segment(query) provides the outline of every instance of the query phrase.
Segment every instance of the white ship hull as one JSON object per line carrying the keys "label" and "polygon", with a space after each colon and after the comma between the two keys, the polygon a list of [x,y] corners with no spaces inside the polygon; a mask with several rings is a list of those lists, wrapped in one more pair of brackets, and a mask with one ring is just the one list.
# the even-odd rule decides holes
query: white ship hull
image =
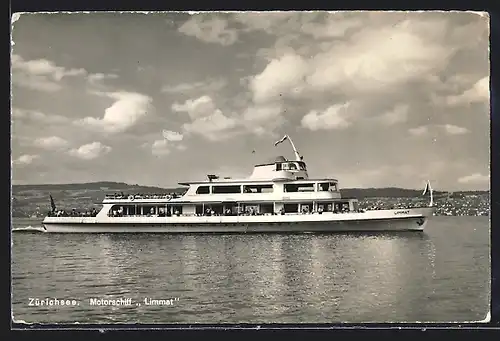
{"label": "white ship hull", "polygon": [[95,217],[48,217],[42,222],[46,232],[53,233],[273,233],[296,232],[343,232],[356,231],[371,232],[394,231],[423,231],[429,218],[433,212],[433,208],[414,208],[416,209],[377,210],[360,213],[341,213],[305,214],[249,216],[195,216],[151,217],[104,217],[99,219]]}

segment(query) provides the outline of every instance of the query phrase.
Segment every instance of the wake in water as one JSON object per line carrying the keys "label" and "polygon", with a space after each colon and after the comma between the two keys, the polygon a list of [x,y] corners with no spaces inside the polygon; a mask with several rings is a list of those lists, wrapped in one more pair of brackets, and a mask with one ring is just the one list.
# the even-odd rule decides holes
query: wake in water
{"label": "wake in water", "polygon": [[30,225],[30,226],[14,228],[13,227],[12,232],[46,232],[46,230],[44,227],[40,226],[34,227]]}

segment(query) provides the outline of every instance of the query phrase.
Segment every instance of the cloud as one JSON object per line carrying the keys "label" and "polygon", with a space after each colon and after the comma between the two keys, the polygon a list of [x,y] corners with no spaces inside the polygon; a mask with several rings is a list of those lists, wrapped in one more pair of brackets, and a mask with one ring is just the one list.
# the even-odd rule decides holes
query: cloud
{"label": "cloud", "polygon": [[[378,91],[401,84],[443,67],[451,54],[451,50],[422,36],[411,30],[409,20],[394,26],[382,28],[378,30],[366,30],[354,35],[352,39],[346,43],[335,44],[332,48],[325,52],[318,53],[311,61],[311,74],[307,76],[307,81],[313,88],[332,89],[344,87],[354,92],[365,92]],[[440,29],[440,24],[428,24],[435,29]]]}
{"label": "cloud", "polygon": [[268,104],[250,106],[244,110],[241,119],[241,124],[249,131],[260,136],[266,133],[271,133],[284,124],[285,120],[282,115],[283,113],[283,107],[281,103],[272,103]]}
{"label": "cloud", "polygon": [[[306,110],[317,108],[333,108],[347,102],[355,104],[357,109],[349,118],[337,116],[327,110],[321,113],[313,110],[302,120],[303,126],[316,129],[346,128],[387,107],[387,102],[399,103],[390,110],[376,117],[379,122],[388,126],[403,123],[411,119],[408,114],[413,99],[409,87],[418,85],[423,88],[427,85],[427,94],[436,92],[429,89],[445,85],[436,80],[450,65],[459,52],[477,47],[479,39],[488,30],[486,21],[470,20],[463,24],[453,20],[456,16],[419,13],[412,14],[398,13],[343,12],[327,13],[270,12],[266,13],[238,13],[220,18],[219,26],[213,24],[214,15],[192,16],[188,23],[198,23],[197,28],[206,25],[207,32],[217,32],[214,27],[223,27],[234,32],[234,40],[243,39],[245,34],[258,31],[267,34],[267,38],[274,41],[271,45],[257,50],[257,56],[261,55],[268,59],[261,70],[241,78],[241,86],[247,89],[250,95],[242,104],[233,104],[233,108],[219,108],[226,117],[237,121],[237,127],[246,124],[247,131],[258,134],[272,132],[283,125],[288,119],[281,108],[296,107],[296,103]],[[203,84],[199,82],[168,88],[172,92],[190,91]],[[235,107],[244,108],[240,116],[227,116]],[[476,94],[484,92],[484,81],[475,87]],[[470,78],[466,76],[461,82],[466,85]],[[319,124],[324,121],[329,123],[320,128]],[[272,124],[260,125],[266,120]],[[462,74],[456,73],[457,82]],[[448,90],[450,85],[446,84],[443,90]],[[276,115],[277,107],[281,113]],[[471,77],[478,77],[472,72]],[[409,103],[401,103],[407,99]]]}
{"label": "cloud", "polygon": [[58,150],[66,148],[69,144],[67,140],[64,139],[57,136],[49,136],[51,137],[39,138],[34,141],[35,145],[44,149],[51,150]]}
{"label": "cloud", "polygon": [[51,61],[45,59],[31,60],[27,61],[17,54],[13,54],[11,59],[12,77],[13,84],[35,90],[50,92],[58,91],[62,89],[60,82],[64,77],[82,76],[87,75],[87,70],[80,68],[66,68],[56,65]]}
{"label": "cloud", "polygon": [[469,133],[469,129],[451,124],[431,124],[422,126],[408,129],[409,133],[414,136],[422,136],[427,134],[431,132],[431,130],[437,133],[444,131],[445,134],[450,135],[461,135]]}
{"label": "cloud", "polygon": [[98,87],[103,87],[102,82],[107,79],[117,79],[118,75],[111,73],[88,73],[84,68],[67,68],[57,65],[53,62],[47,59],[25,60],[19,55],[13,54],[11,59],[12,79],[13,84],[30,89],[47,92],[56,92],[63,89],[63,79],[70,77],[85,77],[91,86]]}
{"label": "cloud", "polygon": [[42,76],[30,75],[23,73],[12,73],[12,83],[15,85],[33,90],[41,91],[46,92],[56,92],[62,89],[61,85]]}
{"label": "cloud", "polygon": [[462,177],[458,179],[458,182],[464,184],[480,184],[489,183],[490,179],[490,175],[484,175],[480,173],[473,173],[473,174],[465,176]]}
{"label": "cloud", "polygon": [[87,72],[83,68],[77,69],[67,69],[63,67],[57,66],[52,62],[48,60],[44,59],[39,59],[37,60],[25,61],[21,56],[13,54],[12,59],[12,68],[15,70],[21,70],[27,73],[34,75],[40,75],[47,76],[59,82],[63,77],[72,76],[86,75]]}
{"label": "cloud", "polygon": [[37,155],[32,155],[26,154],[21,156],[12,162],[14,163],[12,164],[21,165],[26,165],[30,164],[35,160],[39,158],[39,156]]}
{"label": "cloud", "polygon": [[184,23],[179,27],[178,31],[188,36],[193,36],[206,43],[216,43],[225,46],[233,44],[237,39],[237,32],[233,29],[228,29],[228,22],[226,19],[220,18],[210,15],[198,14],[194,14]]}
{"label": "cloud", "polygon": [[[339,41],[323,50],[314,51],[307,59],[294,52],[290,51],[281,56],[271,60],[262,73],[255,77],[251,86],[256,99],[264,97],[275,97],[277,92],[284,96],[290,95],[296,96],[297,91],[307,96],[310,91],[323,92],[333,90],[354,93],[364,93],[383,90],[415,79],[444,67],[454,51],[436,40],[432,32],[444,29],[443,23],[439,21],[423,21],[416,24],[409,19],[398,23],[376,28],[366,28],[358,32],[346,41]],[[331,25],[335,25],[335,21],[331,21]]]}
{"label": "cloud", "polygon": [[186,94],[191,95],[194,93],[214,93],[219,91],[223,89],[227,85],[227,81],[223,79],[219,78],[220,79],[212,79],[204,82],[182,83],[175,85],[167,85],[163,87],[161,91],[166,93],[175,94]]}
{"label": "cloud", "polygon": [[170,152],[168,141],[169,140],[163,139],[162,140],[158,140],[154,141],[151,148],[152,152],[153,155],[157,156],[161,156],[168,155]]}
{"label": "cloud", "polygon": [[172,149],[182,150],[186,149],[184,145],[178,143],[183,140],[183,134],[173,131],[167,130],[163,130],[163,139],[154,140],[152,144],[147,142],[142,144],[142,148],[147,148],[151,150],[151,154],[155,156],[160,157],[167,155],[171,153]]}
{"label": "cloud", "polygon": [[473,86],[462,93],[458,95],[450,95],[445,98],[445,103],[450,106],[454,106],[467,105],[475,103],[488,103],[490,98],[490,86],[489,77],[484,77],[476,82]]}
{"label": "cloud", "polygon": [[399,123],[406,122],[408,118],[409,105],[405,104],[398,104],[391,110],[385,113],[378,117],[379,120],[388,125],[393,125]]}
{"label": "cloud", "polygon": [[106,73],[108,74],[102,73],[95,73],[94,74],[90,74],[87,78],[89,82],[92,86],[98,87],[102,87],[103,86],[102,82],[109,79],[117,79],[119,76],[115,74],[111,73]]}
{"label": "cloud", "polygon": [[152,98],[142,94],[131,92],[113,92],[109,93],[97,93],[115,100],[113,104],[105,110],[103,118],[87,117],[76,122],[77,124],[99,129],[108,133],[116,133],[125,131],[135,125],[140,119],[146,115],[148,111],[152,106]]}
{"label": "cloud", "polygon": [[304,23],[301,28],[302,32],[310,35],[316,39],[330,38],[334,38],[343,37],[349,29],[357,28],[363,25],[363,20],[360,18],[343,18],[339,20],[326,20],[326,22],[319,23],[317,22],[312,22]]}
{"label": "cloud", "polygon": [[421,136],[427,134],[429,130],[427,126],[419,126],[421,127],[411,128],[408,130],[411,135],[416,136]]}
{"label": "cloud", "polygon": [[421,136],[425,135],[431,131],[431,129],[436,132],[443,131],[449,135],[460,135],[464,134],[469,133],[469,130],[465,128],[450,124],[445,124],[443,125],[426,125],[414,128],[410,128],[409,131],[413,136]]}
{"label": "cloud", "polygon": [[252,12],[238,13],[231,16],[231,21],[238,23],[243,26],[240,30],[243,32],[262,31],[272,35],[276,35],[284,31],[289,32],[291,27],[286,23],[291,19],[298,16],[297,12],[281,11],[283,12]]}
{"label": "cloud", "polygon": [[[281,50],[268,63],[261,72],[249,78],[248,87],[252,95],[253,105],[266,105],[277,102],[302,101],[303,105],[329,107],[323,113],[313,110],[302,119],[302,125],[310,129],[323,129],[346,128],[354,122],[354,118],[361,119],[361,115],[352,116],[350,121],[336,112],[342,107],[341,103],[352,102],[355,97],[359,107],[363,107],[364,98],[374,97],[374,93],[386,93],[390,96],[398,91],[399,86],[413,80],[419,79],[427,74],[444,67],[453,50],[437,41],[432,34],[433,30],[444,29],[443,23],[436,20],[419,23],[409,20],[388,23],[375,28],[362,27],[360,19],[341,15],[337,17],[331,16],[321,23],[305,22],[292,16],[284,19],[289,26],[293,26],[294,30],[287,31],[299,34],[298,38],[293,35],[287,35],[283,46],[273,48]],[[406,121],[408,117],[408,106],[403,103],[378,118],[381,122],[390,125]],[[335,44],[311,43],[310,36],[320,39],[342,36],[352,29],[358,30],[346,39],[335,41]],[[259,27],[276,33],[281,29],[261,23]],[[286,37],[282,35],[277,41]],[[291,47],[292,41],[295,46]]]}
{"label": "cloud", "polygon": [[[274,46],[263,48],[257,52],[268,60],[261,71],[248,77],[248,89],[252,95],[252,102],[249,106],[280,102],[286,107],[291,103],[301,103],[303,107],[329,107],[347,102],[355,102],[358,109],[356,115],[351,117],[352,124],[377,110],[376,106],[387,107],[386,101],[401,102],[404,97],[410,103],[401,103],[388,112],[378,117],[379,121],[387,125],[402,123],[410,119],[408,115],[410,104],[416,95],[412,95],[409,88],[413,87],[412,91],[426,88],[426,94],[434,93],[431,89],[442,85],[435,77],[448,69],[459,52],[476,48],[478,38],[488,30],[485,22],[477,20],[468,25],[458,24],[449,19],[455,16],[394,13],[341,13],[288,13],[282,16],[275,13],[267,13],[261,19],[260,14],[239,15],[232,19],[243,23],[243,31],[261,30],[276,38]],[[484,81],[474,88],[478,98],[485,93]],[[311,124],[319,117],[311,113],[307,119]],[[467,37],[461,39],[458,30]],[[444,90],[449,89],[449,84],[445,84]],[[471,77],[477,77],[473,71]]]}
{"label": "cloud", "polygon": [[187,112],[192,119],[196,119],[200,117],[203,117],[212,112],[216,109],[213,101],[210,96],[205,95],[198,98],[186,100],[182,105],[176,102],[172,105],[172,110],[176,112]]}
{"label": "cloud", "polygon": [[35,122],[39,124],[59,124],[66,123],[70,120],[64,116],[56,115],[52,115],[46,114],[42,112],[34,110],[29,110],[18,108],[12,108],[12,118],[16,120],[22,121],[26,121]]}
{"label": "cloud", "polygon": [[221,110],[216,108],[215,104],[210,96],[205,95],[195,99],[190,99],[181,104],[175,102],[172,106],[172,110],[176,112],[187,112],[192,122],[183,125],[183,130],[187,133],[192,133],[200,135],[210,140],[215,141],[227,138],[232,135],[231,129],[237,126],[237,121],[233,118],[225,116]]}
{"label": "cloud", "polygon": [[180,133],[173,131],[167,130],[163,130],[163,137],[168,141],[175,142],[182,141],[183,139],[183,135]]}
{"label": "cloud", "polygon": [[314,131],[319,130],[344,129],[350,126],[351,123],[346,120],[346,111],[349,107],[351,103],[345,103],[331,106],[322,112],[319,112],[315,110],[311,111],[302,118],[301,122],[302,126],[310,130]]}
{"label": "cloud", "polygon": [[465,134],[469,132],[469,130],[465,128],[450,124],[446,124],[441,127],[449,134],[452,135],[458,135]]}
{"label": "cloud", "polygon": [[221,110],[217,109],[214,112],[204,117],[198,118],[191,123],[185,124],[183,126],[184,130],[189,133],[199,134],[210,140],[214,141],[221,140],[228,138],[233,135],[230,130],[235,127],[237,123],[235,119],[227,117],[223,114]]}
{"label": "cloud", "polygon": [[112,148],[103,144],[99,142],[93,142],[88,144],[83,145],[76,149],[72,149],[68,151],[69,155],[85,160],[91,160],[97,158],[110,152]]}
{"label": "cloud", "polygon": [[251,79],[249,87],[253,94],[253,100],[257,103],[264,103],[269,101],[278,100],[280,96],[296,93],[300,93],[303,89],[305,85],[304,78],[309,72],[309,65],[303,58],[297,55],[288,54],[278,59],[272,60],[261,73]]}

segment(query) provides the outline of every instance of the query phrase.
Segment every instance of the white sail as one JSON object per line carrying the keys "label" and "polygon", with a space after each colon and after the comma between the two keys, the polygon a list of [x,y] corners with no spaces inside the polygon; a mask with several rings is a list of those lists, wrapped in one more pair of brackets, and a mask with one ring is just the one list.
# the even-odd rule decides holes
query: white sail
{"label": "white sail", "polygon": [[426,195],[428,192],[430,196],[430,200],[429,207],[432,207],[433,205],[433,193],[431,185],[429,180],[427,180],[426,185],[425,187],[422,195]]}

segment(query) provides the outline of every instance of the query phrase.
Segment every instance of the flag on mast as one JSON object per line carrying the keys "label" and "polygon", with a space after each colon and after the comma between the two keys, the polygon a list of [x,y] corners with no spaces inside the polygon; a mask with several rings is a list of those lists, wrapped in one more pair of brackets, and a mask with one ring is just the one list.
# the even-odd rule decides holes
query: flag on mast
{"label": "flag on mast", "polygon": [[56,211],[56,207],[55,203],[51,194],[50,195],[50,201],[52,212],[55,212]]}
{"label": "flag on mast", "polygon": [[281,143],[285,141],[285,139],[286,141],[288,137],[286,134],[283,138],[278,141],[276,141],[274,145],[276,146]]}

